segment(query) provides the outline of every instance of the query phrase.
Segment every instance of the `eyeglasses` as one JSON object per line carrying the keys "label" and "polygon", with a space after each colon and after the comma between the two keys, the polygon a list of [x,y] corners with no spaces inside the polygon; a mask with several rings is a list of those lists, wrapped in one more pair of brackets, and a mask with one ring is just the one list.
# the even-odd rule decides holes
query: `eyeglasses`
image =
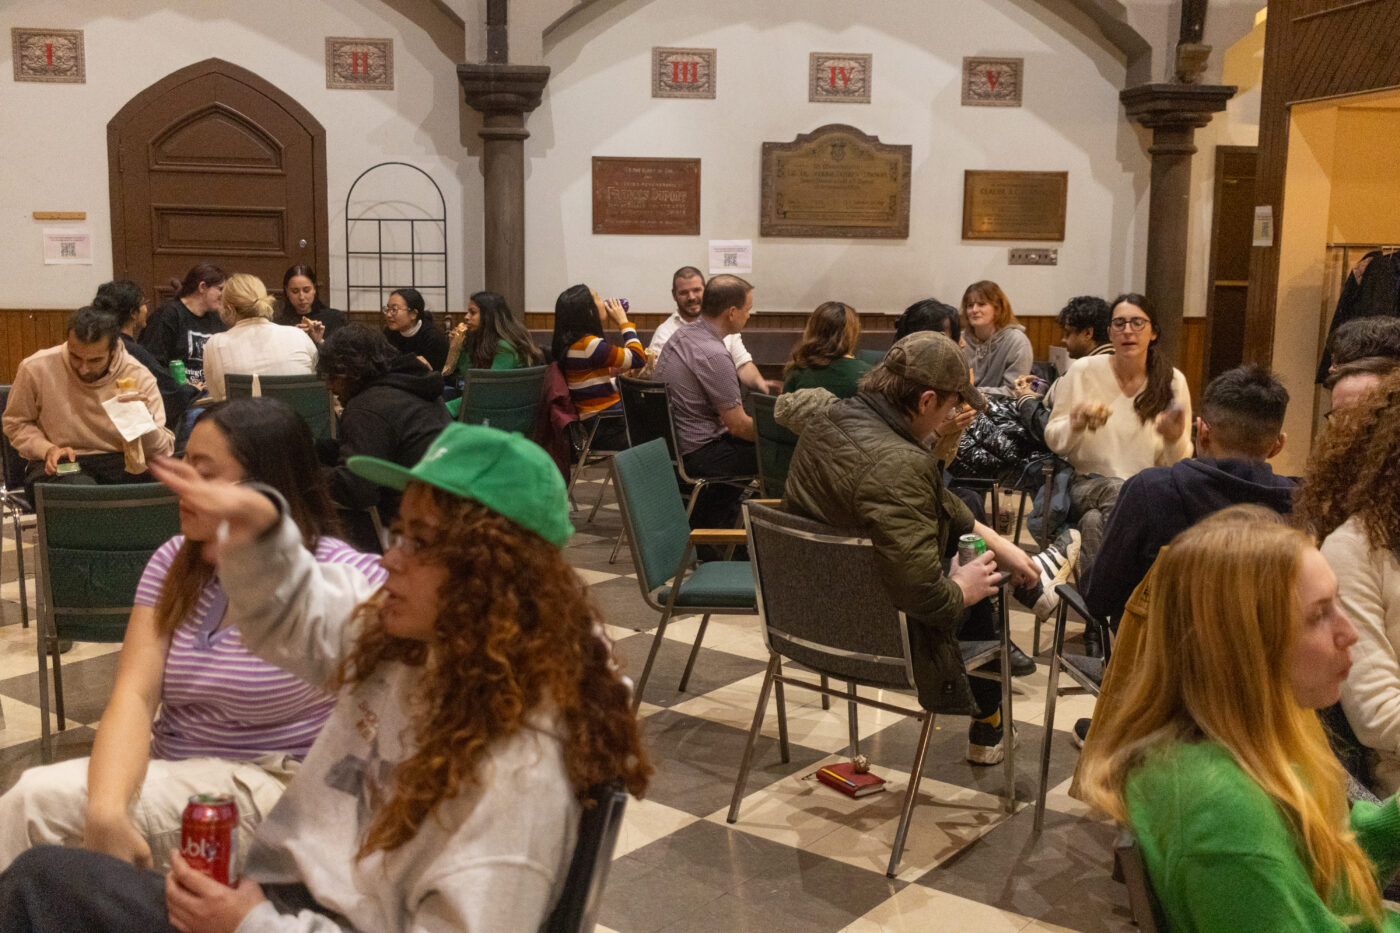
{"label": "eyeglasses", "polygon": [[1120,331],[1128,330],[1134,333],[1139,333],[1145,330],[1151,323],[1149,318],[1145,317],[1124,318],[1123,317],[1111,319],[1109,326],[1111,330]]}
{"label": "eyeglasses", "polygon": [[404,557],[411,557],[420,552],[429,550],[436,543],[427,541],[422,538],[397,528],[390,528],[385,531],[383,538],[384,552],[387,553],[390,549],[397,548]]}
{"label": "eyeglasses", "polygon": [[409,309],[404,306],[399,306],[387,305],[382,308],[382,314],[386,316],[395,313],[406,313]]}

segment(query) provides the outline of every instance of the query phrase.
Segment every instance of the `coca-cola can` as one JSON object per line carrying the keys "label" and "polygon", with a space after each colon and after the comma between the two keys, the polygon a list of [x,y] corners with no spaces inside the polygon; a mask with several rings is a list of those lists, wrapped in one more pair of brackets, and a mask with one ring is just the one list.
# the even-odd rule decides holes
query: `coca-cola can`
{"label": "coca-cola can", "polygon": [[230,794],[197,794],[190,797],[182,816],[181,855],[192,868],[228,886],[233,886],[236,881],[233,875],[237,861],[236,855],[238,815],[236,802]]}

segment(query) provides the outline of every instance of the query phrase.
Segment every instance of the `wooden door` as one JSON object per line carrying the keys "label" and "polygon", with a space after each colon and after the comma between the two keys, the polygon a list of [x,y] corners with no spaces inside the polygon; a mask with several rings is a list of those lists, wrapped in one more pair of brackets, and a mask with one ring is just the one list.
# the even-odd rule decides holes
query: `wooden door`
{"label": "wooden door", "polygon": [[1206,316],[1206,363],[1203,382],[1241,364],[1245,355],[1244,343],[1255,198],[1255,175],[1258,153],[1257,147],[1217,146],[1216,151],[1216,169]]}
{"label": "wooden door", "polygon": [[227,271],[258,274],[273,292],[279,290],[285,269],[296,262],[313,264],[327,290],[328,250],[325,131],[312,114],[270,83],[247,70],[216,58],[177,71],[133,97],[108,123],[108,150],[112,213],[113,267],[117,276],[131,278],[162,300],[170,294],[169,283],[200,261],[213,261]]}

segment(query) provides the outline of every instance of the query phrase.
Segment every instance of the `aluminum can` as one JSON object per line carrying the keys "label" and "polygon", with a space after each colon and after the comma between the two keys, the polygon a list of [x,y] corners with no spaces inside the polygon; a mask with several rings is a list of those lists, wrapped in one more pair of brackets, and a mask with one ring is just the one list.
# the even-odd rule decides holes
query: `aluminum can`
{"label": "aluminum can", "polygon": [[970,533],[960,536],[958,543],[958,552],[960,564],[965,566],[987,551],[987,545],[981,534]]}
{"label": "aluminum can", "polygon": [[187,384],[186,364],[181,360],[172,360],[169,364],[169,370],[172,377],[177,383],[182,385]]}
{"label": "aluminum can", "polygon": [[190,797],[182,816],[181,855],[192,868],[228,886],[233,886],[236,880],[233,876],[237,862],[237,836],[238,814],[236,802],[231,795],[215,794],[197,794]]}
{"label": "aluminum can", "polygon": [[628,299],[624,298],[617,298],[613,300],[615,300],[619,303],[625,312],[630,310],[630,304]]}

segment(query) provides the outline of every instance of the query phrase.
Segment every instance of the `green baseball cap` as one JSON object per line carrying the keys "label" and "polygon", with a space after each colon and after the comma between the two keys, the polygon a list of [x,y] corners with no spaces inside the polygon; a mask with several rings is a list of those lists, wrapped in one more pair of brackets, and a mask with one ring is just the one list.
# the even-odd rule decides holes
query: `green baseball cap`
{"label": "green baseball cap", "polygon": [[908,335],[895,343],[888,352],[880,365],[899,375],[942,392],[955,393],[975,410],[982,411],[987,408],[987,400],[971,382],[968,364],[960,348],[944,334],[932,331],[920,331]]}
{"label": "green baseball cap", "polygon": [[562,548],[574,530],[570,522],[567,491],[559,469],[544,449],[521,435],[482,425],[452,423],[439,434],[416,465],[412,469],[378,458],[352,455],[346,463],[352,472],[378,484],[402,491],[409,482],[420,481],[464,498],[476,501]]}

